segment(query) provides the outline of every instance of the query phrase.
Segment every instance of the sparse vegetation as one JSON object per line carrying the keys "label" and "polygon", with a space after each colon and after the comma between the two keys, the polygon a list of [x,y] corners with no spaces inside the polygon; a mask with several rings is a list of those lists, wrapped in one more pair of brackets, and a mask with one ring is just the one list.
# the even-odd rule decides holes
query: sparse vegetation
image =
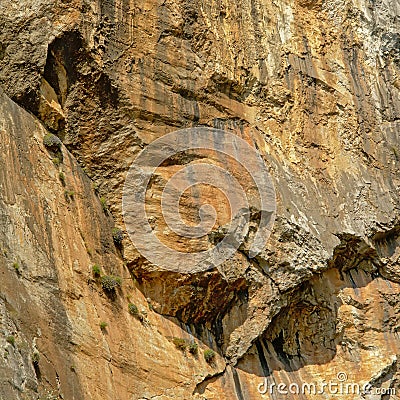
{"label": "sparse vegetation", "polygon": [[99,325],[101,330],[104,332],[106,329],[108,325],[107,322],[102,321]]}
{"label": "sparse vegetation", "polygon": [[139,312],[138,308],[135,304],[131,303],[129,303],[128,306],[129,313],[134,316],[137,317],[139,316]]}
{"label": "sparse vegetation", "polygon": [[36,350],[35,349],[32,355],[32,360],[33,364],[38,365],[39,363],[40,357],[40,353]]}
{"label": "sparse vegetation", "polygon": [[198,344],[194,342],[192,343],[188,346],[188,348],[189,352],[194,355],[197,355],[198,351]]}
{"label": "sparse vegetation", "polygon": [[147,299],[148,307],[150,311],[154,311],[154,307],[153,304],[152,304],[150,299]]}
{"label": "sparse vegetation", "polygon": [[61,161],[59,157],[54,157],[52,160],[52,161],[54,164],[54,165],[58,167],[61,163]]}
{"label": "sparse vegetation", "polygon": [[13,265],[14,270],[19,274],[20,272],[20,266],[18,262],[14,262]]}
{"label": "sparse vegetation", "polygon": [[50,134],[46,134],[43,140],[43,143],[47,148],[54,149],[52,150],[56,149],[56,150],[61,148],[62,143],[61,141],[56,135],[49,133]]}
{"label": "sparse vegetation", "polygon": [[392,148],[394,154],[397,161],[400,160],[399,153],[395,147]]}
{"label": "sparse vegetation", "polygon": [[121,229],[117,228],[113,228],[112,233],[112,235],[114,242],[117,246],[121,246],[123,239],[123,233]]}
{"label": "sparse vegetation", "polygon": [[174,337],[172,340],[172,341],[176,348],[184,352],[188,346],[188,344],[186,340],[181,338]]}
{"label": "sparse vegetation", "polygon": [[99,265],[95,264],[92,267],[92,271],[93,275],[95,278],[99,278],[101,275],[101,269]]}
{"label": "sparse vegetation", "polygon": [[103,197],[100,198],[100,203],[104,212],[107,213],[108,211],[108,209],[107,200]]}
{"label": "sparse vegetation", "polygon": [[62,185],[65,186],[66,184],[65,174],[62,172],[60,172],[59,175],[59,179]]}
{"label": "sparse vegetation", "polygon": [[144,310],[140,311],[136,305],[132,303],[129,303],[128,305],[128,309],[129,313],[139,320],[144,326],[149,326],[150,323],[149,322],[147,318],[147,314]]}
{"label": "sparse vegetation", "polygon": [[69,203],[70,200],[74,200],[74,198],[75,192],[71,190],[65,190],[64,194],[65,198]]}
{"label": "sparse vegetation", "polygon": [[101,284],[103,289],[108,292],[115,292],[116,289],[122,285],[122,280],[120,277],[111,275],[106,275],[101,278]]}
{"label": "sparse vegetation", "polygon": [[215,358],[216,353],[212,350],[210,349],[208,349],[204,351],[204,358],[207,363],[212,363]]}
{"label": "sparse vegetation", "polygon": [[13,346],[15,345],[15,337],[12,335],[10,335],[6,337],[6,341]]}
{"label": "sparse vegetation", "polygon": [[193,355],[197,355],[198,353],[198,344],[194,342],[191,342],[187,339],[180,338],[176,337],[172,337],[172,341],[176,348],[184,352],[187,350]]}

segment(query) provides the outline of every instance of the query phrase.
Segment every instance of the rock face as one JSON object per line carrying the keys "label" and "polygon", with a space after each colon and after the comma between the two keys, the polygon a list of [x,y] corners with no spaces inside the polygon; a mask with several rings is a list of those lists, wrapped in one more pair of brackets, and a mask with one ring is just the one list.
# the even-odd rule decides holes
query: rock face
{"label": "rock face", "polygon": [[[0,2],[0,255],[0,399],[239,399],[372,399],[400,397],[399,335],[400,267],[400,5],[389,1],[226,1],[202,0],[90,1],[81,0]],[[270,239],[256,259],[249,257],[245,246],[223,264],[206,272],[187,274],[168,272],[146,262],[125,234],[122,244],[112,239],[114,225],[126,232],[122,216],[122,192],[127,171],[139,152],[157,138],[175,130],[199,126],[222,129],[242,137],[262,155],[273,179],[277,197],[276,223]],[[164,184],[181,166],[215,162],[210,152],[200,160],[183,154],[160,168],[147,194],[153,225],[167,245],[198,250],[213,244],[210,238],[183,243],[166,232],[158,200]],[[214,239],[231,217],[222,197],[208,187],[201,187],[199,197],[219,211]],[[305,383],[318,385],[327,382],[359,384],[360,393],[319,387],[295,393]],[[182,201],[182,216],[193,224],[199,215],[192,195]],[[202,353],[211,349],[216,353],[207,363]],[[104,277],[117,287],[108,291]],[[369,383],[370,393],[360,391]]]}

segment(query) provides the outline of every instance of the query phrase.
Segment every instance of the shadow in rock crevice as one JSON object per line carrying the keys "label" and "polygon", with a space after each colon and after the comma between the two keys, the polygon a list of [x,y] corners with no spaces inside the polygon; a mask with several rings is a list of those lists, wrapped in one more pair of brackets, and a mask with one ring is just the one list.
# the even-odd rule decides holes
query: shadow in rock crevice
{"label": "shadow in rock crevice", "polygon": [[[358,356],[357,348],[369,351],[373,350],[368,343],[355,343],[356,350],[346,347],[346,324],[339,315],[340,306],[347,305],[364,314],[373,308],[374,312],[378,316],[382,307],[382,315],[387,313],[383,308],[385,303],[389,307],[394,298],[398,300],[400,295],[379,293],[377,298],[382,300],[375,299],[373,304],[362,297],[363,289],[378,279],[385,280],[391,292],[391,283],[385,275],[387,267],[382,257],[393,257],[399,246],[399,231],[398,226],[386,232],[375,234],[370,244],[356,236],[349,234],[337,235],[341,242],[335,249],[333,257],[328,263],[329,269],[316,275],[293,290],[289,295],[289,304],[274,317],[267,329],[254,343],[252,347],[243,358],[239,360],[237,367],[243,371],[261,377],[271,377],[274,371],[294,372],[307,365],[326,365],[334,359],[340,347],[344,351],[349,359],[357,360]],[[382,325],[382,330],[395,331],[398,320],[394,315],[386,328]],[[354,328],[357,329],[369,329],[366,327]]]}
{"label": "shadow in rock crevice", "polygon": [[[335,269],[331,269],[303,284],[294,293],[289,306],[282,309],[274,318],[268,328],[247,353],[238,363],[237,368],[245,372],[261,377],[272,377],[273,371],[295,372],[307,365],[326,365],[336,356],[338,347],[342,345],[345,334],[345,328],[339,323],[338,312],[340,307],[344,304],[349,304],[359,308],[364,308],[363,304],[356,300],[360,289],[367,286],[376,279],[376,273],[353,269],[345,272]],[[344,296],[339,293],[346,288],[353,288],[355,300],[351,295],[344,300]]]}

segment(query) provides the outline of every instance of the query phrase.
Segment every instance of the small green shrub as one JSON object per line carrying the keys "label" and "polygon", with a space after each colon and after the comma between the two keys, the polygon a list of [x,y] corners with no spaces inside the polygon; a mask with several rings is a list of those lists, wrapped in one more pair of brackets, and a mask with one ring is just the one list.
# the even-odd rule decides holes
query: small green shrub
{"label": "small green shrub", "polygon": [[54,165],[58,167],[61,163],[61,161],[59,157],[56,157],[52,159],[52,161],[54,164]]}
{"label": "small green shrub", "polygon": [[105,331],[108,325],[107,322],[102,321],[99,325],[101,330],[104,331]]}
{"label": "small green shrub", "polygon": [[112,232],[112,236],[115,244],[118,246],[119,246],[122,244],[123,238],[123,233],[121,229],[117,228],[113,228]]}
{"label": "small green shrub", "polygon": [[75,192],[71,190],[65,190],[64,194],[65,198],[69,203],[70,200],[74,200],[74,198]]}
{"label": "small green shrub", "polygon": [[95,263],[92,267],[92,271],[93,275],[95,278],[99,278],[101,275],[101,271],[100,267],[96,264]]}
{"label": "small green shrub", "polygon": [[107,200],[103,197],[100,198],[100,203],[104,212],[107,213],[108,211],[108,209]]}
{"label": "small green shrub", "polygon": [[129,313],[134,316],[137,317],[139,316],[139,312],[138,308],[135,304],[131,303],[129,303],[128,306]]}
{"label": "small green shrub", "polygon": [[133,303],[129,303],[128,305],[128,309],[129,313],[139,320],[143,325],[148,326],[149,326],[149,322],[146,317],[147,315],[148,314],[144,311],[139,312],[139,311],[138,307],[134,304]]}
{"label": "small green shrub", "polygon": [[186,340],[181,338],[174,337],[172,340],[172,341],[176,348],[184,352],[188,346],[188,344]]}
{"label": "small green shrub", "polygon": [[212,350],[210,349],[208,349],[204,351],[204,358],[207,363],[211,363],[215,358],[216,353]]}
{"label": "small green shrub", "polygon": [[53,149],[60,149],[62,144],[61,140],[55,135],[50,133],[44,136],[43,141],[44,145],[48,148]]}
{"label": "small green shrub", "polygon": [[62,185],[64,186],[66,185],[66,181],[65,176],[63,172],[60,172],[59,175],[59,179]]}
{"label": "small green shrub", "polygon": [[35,349],[32,355],[32,360],[33,364],[38,365],[40,358],[40,353],[36,350]]}
{"label": "small green shrub", "polygon": [[191,343],[188,347],[189,352],[194,355],[197,355],[198,351],[198,344],[194,342],[195,343]]}
{"label": "small green shrub", "polygon": [[101,278],[101,284],[103,289],[108,292],[113,292],[119,287],[122,285],[122,280],[120,277],[111,275],[110,276],[106,275]]}
{"label": "small green shrub", "polygon": [[10,335],[6,337],[6,341],[13,346],[15,345],[15,337],[12,335]]}
{"label": "small green shrub", "polygon": [[18,273],[20,273],[20,266],[18,262],[14,262],[13,265],[14,270]]}

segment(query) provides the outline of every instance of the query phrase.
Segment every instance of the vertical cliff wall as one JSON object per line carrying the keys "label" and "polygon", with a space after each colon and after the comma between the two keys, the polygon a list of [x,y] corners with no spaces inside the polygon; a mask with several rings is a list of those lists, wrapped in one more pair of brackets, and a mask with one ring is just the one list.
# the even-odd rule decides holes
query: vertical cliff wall
{"label": "vertical cliff wall", "polygon": [[[168,0],[11,2],[0,0],[0,80],[2,88],[0,107],[0,238],[0,351],[0,399],[60,398],[71,399],[218,399],[301,398],[298,394],[260,393],[266,384],[336,381],[340,372],[346,373],[346,382],[398,390],[399,319],[400,169],[400,6],[390,1],[261,1]],[[212,127],[232,132],[250,143],[264,158],[277,192],[277,216],[273,234],[256,261],[242,249],[230,260],[206,273],[182,274],[167,272],[145,261],[128,239],[122,216],[122,191],[127,172],[136,155],[155,139],[175,130],[197,126]],[[179,166],[197,162],[182,156],[162,168],[149,191],[149,197],[157,199],[163,183]],[[176,238],[164,233],[162,218],[156,204],[151,204],[155,227],[168,245],[177,246]],[[93,273],[92,265],[98,265],[101,275],[122,277],[117,290],[105,291],[100,277]],[[114,243],[112,232],[115,224],[124,231],[123,245]],[[45,147],[43,138],[51,132],[64,144]],[[196,211],[190,201],[182,206],[182,213],[189,221]],[[217,206],[216,197],[207,188],[201,197]],[[217,354],[212,362],[206,362],[202,354],[210,348]],[[326,398],[327,393],[305,394],[303,398]],[[330,393],[331,397],[347,399],[361,397]],[[228,212],[220,206],[220,221],[226,221]],[[205,243],[191,243],[195,250]]]}

